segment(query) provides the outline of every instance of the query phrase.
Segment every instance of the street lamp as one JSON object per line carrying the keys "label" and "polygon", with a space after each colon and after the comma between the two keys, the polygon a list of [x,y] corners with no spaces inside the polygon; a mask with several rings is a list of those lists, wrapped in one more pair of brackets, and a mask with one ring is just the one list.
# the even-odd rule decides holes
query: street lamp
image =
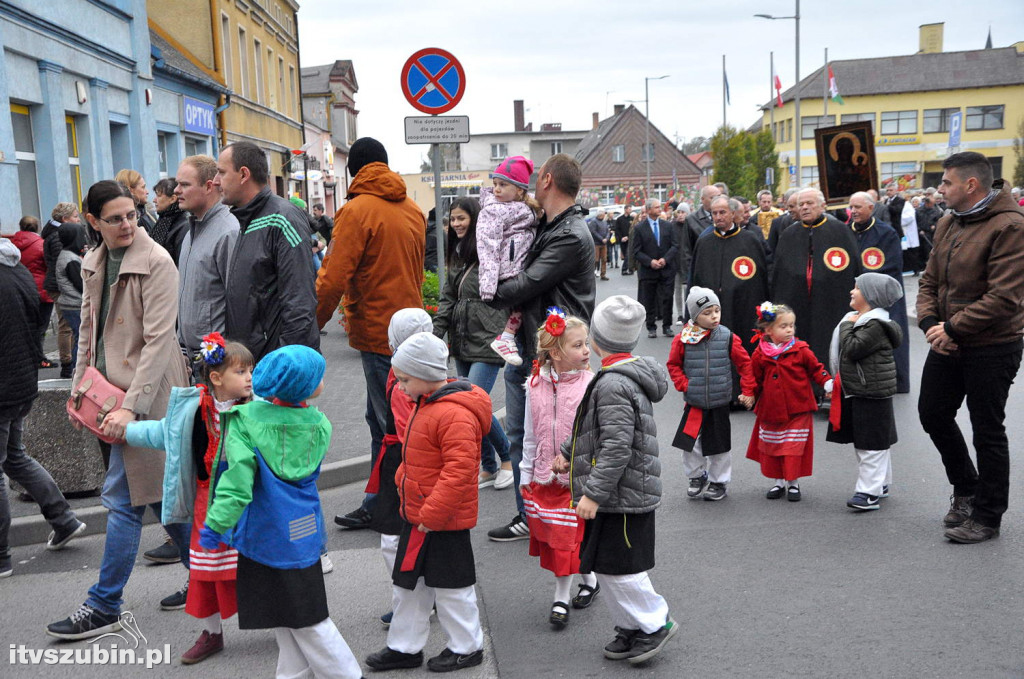
{"label": "street lamp", "polygon": [[646,120],[645,131],[645,142],[644,153],[646,164],[645,202],[650,199],[650,167],[654,156],[650,152],[650,131],[649,108],[649,100],[648,83],[652,80],[660,80],[669,77],[669,74],[657,77],[645,77],[645,116]]}
{"label": "street lamp", "polygon": [[802,135],[802,129],[800,117],[800,0],[795,0],[795,14],[791,16],[776,16],[765,14],[755,14],[754,17],[772,20],[786,20],[793,19],[795,23],[795,100],[794,105],[795,125],[795,147],[794,152],[795,160],[796,184],[799,185],[801,181],[800,158],[800,142]]}

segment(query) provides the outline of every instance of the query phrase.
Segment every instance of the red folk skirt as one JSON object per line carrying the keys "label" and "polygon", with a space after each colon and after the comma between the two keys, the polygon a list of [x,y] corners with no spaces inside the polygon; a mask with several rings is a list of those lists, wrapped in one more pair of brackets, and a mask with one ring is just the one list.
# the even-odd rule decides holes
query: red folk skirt
{"label": "red folk skirt", "polygon": [[199,485],[197,490],[194,508],[194,515],[189,549],[190,553],[189,587],[185,609],[188,614],[197,618],[205,618],[219,612],[223,620],[237,613],[236,584],[236,574],[238,551],[221,543],[216,551],[206,552],[199,546],[199,536],[206,518],[209,490],[208,486]]}
{"label": "red folk skirt", "polygon": [[746,457],[760,463],[762,474],[768,478],[792,481],[805,477],[811,476],[813,464],[813,420],[812,413],[808,412],[796,416],[784,423],[767,422],[758,417],[753,428]]}
{"label": "red folk skirt", "polygon": [[554,480],[547,484],[531,482],[523,493],[523,498],[530,530],[530,555],[539,557],[541,567],[560,577],[578,573],[580,565],[580,548],[584,532],[584,522],[578,520],[574,509],[570,507],[572,497],[569,488]]}

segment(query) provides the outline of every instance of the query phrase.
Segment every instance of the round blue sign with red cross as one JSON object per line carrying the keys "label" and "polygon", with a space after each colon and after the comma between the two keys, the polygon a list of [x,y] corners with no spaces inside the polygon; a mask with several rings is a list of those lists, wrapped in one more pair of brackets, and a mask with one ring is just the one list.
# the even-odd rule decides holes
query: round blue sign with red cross
{"label": "round blue sign with red cross", "polygon": [[413,107],[425,113],[434,115],[444,113],[457,105],[465,92],[466,80],[464,71],[459,61],[447,51],[437,48],[426,48],[416,52],[404,63],[401,76],[401,84],[404,95]]}

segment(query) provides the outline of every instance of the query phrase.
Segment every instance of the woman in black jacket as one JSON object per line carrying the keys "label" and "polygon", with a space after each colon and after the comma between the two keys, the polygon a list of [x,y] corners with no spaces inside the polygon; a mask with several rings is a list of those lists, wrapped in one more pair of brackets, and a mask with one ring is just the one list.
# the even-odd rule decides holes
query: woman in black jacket
{"label": "woman in black jacket", "polygon": [[[447,278],[443,286],[437,312],[433,318],[434,334],[442,338],[447,334],[451,355],[455,360],[457,374],[490,393],[504,360],[492,351],[489,344],[505,327],[508,313],[492,307],[479,298],[479,264],[476,243],[476,223],[480,208],[476,198],[462,197],[453,202],[449,214],[449,236],[447,240]],[[493,418],[490,432],[482,441],[482,472],[480,478],[480,487],[492,485],[497,489],[509,488],[513,481],[512,467],[509,455],[509,443],[500,424]],[[494,457],[496,452],[501,462],[499,469]]]}
{"label": "woman in black jacket", "polygon": [[151,237],[171,254],[172,258],[177,266],[182,243],[189,227],[188,212],[184,211],[179,207],[178,198],[174,193],[178,182],[173,178],[165,178],[157,182],[154,187],[155,201],[158,217],[150,232]]}

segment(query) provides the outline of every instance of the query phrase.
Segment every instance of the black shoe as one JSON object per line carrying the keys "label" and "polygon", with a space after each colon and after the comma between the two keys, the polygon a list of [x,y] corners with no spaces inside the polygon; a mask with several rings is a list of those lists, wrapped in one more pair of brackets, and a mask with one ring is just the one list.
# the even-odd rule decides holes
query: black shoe
{"label": "black shoe", "polygon": [[946,538],[954,542],[965,544],[970,544],[982,542],[998,536],[1000,528],[984,526],[973,519],[968,519],[958,526],[949,528],[944,533]]}
{"label": "black shoe", "polygon": [[790,502],[799,502],[801,499],[801,492],[799,486],[789,486],[787,493],[787,500]]}
{"label": "black shoe", "polygon": [[623,271],[622,274],[624,276],[628,276],[633,275],[633,271],[627,270],[625,271]]}
{"label": "black shoe", "polygon": [[61,550],[67,543],[86,530],[86,523],[76,520],[73,524],[63,529],[51,531],[46,545],[46,549],[52,551]]}
{"label": "black shoe", "polygon": [[13,573],[12,558],[9,556],[0,556],[0,579],[10,577]]}
{"label": "black shoe", "polygon": [[576,609],[587,609],[592,603],[597,594],[601,591],[600,584],[596,583],[594,587],[584,584],[579,585],[579,591],[576,597],[572,599],[572,606]]}
{"label": "black shoe", "polygon": [[766,492],[766,498],[771,500],[780,499],[786,491],[785,487],[781,485],[775,485]]}
{"label": "black shoe", "polygon": [[450,672],[480,665],[483,657],[483,650],[481,649],[468,654],[457,654],[446,647],[439,655],[429,659],[427,665],[429,670],[435,672]]}
{"label": "black shoe", "polygon": [[673,333],[671,328],[669,327],[665,327],[662,331],[663,336],[668,337],[674,337],[674,333]]}
{"label": "black shoe", "polygon": [[186,604],[188,591],[188,583],[187,580],[183,588],[163,598],[160,602],[160,609],[167,611],[180,610],[184,608]]}
{"label": "black shoe", "polygon": [[86,604],[82,604],[76,612],[66,619],[47,626],[47,635],[62,639],[73,640],[87,639],[120,630],[121,626],[118,615],[107,614],[99,611]]}
{"label": "black shoe", "polygon": [[150,561],[160,564],[168,564],[177,563],[181,560],[180,553],[177,546],[173,542],[170,537],[167,537],[164,543],[158,547],[150,550],[143,554],[144,558]]}
{"label": "black shoe", "polygon": [[559,630],[563,629],[567,626],[569,619],[569,604],[562,602],[556,602],[552,605],[552,609],[549,618],[549,622],[555,630]]}
{"label": "black shoe", "polygon": [[615,629],[617,633],[615,639],[604,647],[604,656],[609,659],[618,660],[624,659],[628,657],[632,649],[636,636],[640,634],[640,629],[624,629],[616,626]]}
{"label": "black shoe", "polygon": [[635,638],[631,649],[627,657],[628,661],[632,664],[639,664],[652,658],[660,652],[664,646],[678,631],[678,624],[673,619],[669,618],[665,625],[657,631],[651,634],[640,632]]}
{"label": "black shoe", "polygon": [[61,367],[60,376],[61,379],[71,379],[73,376],[73,372],[70,365]]}
{"label": "black shoe", "polygon": [[372,517],[371,513],[362,507],[360,507],[348,514],[335,516],[334,522],[339,526],[352,530],[364,529],[369,527]]}
{"label": "black shoe", "polygon": [[489,540],[502,542],[529,539],[530,533],[528,524],[518,513],[508,524],[488,531]]}
{"label": "black shoe", "polygon": [[366,657],[365,663],[373,670],[380,671],[398,669],[415,668],[420,667],[423,663],[423,651],[412,654],[404,653],[394,650],[389,647],[385,648]]}
{"label": "black shoe", "polygon": [[648,333],[648,337],[654,339],[652,338],[657,338],[657,334],[656,330],[649,330]]}

